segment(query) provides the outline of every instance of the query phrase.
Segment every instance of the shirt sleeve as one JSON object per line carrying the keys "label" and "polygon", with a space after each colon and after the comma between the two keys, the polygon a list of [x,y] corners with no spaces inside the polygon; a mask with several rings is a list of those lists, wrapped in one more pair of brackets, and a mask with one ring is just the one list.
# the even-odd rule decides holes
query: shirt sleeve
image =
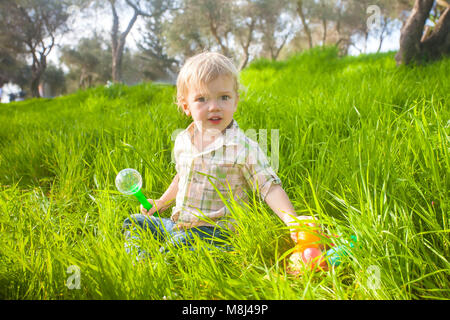
{"label": "shirt sleeve", "polygon": [[264,200],[269,191],[272,184],[277,184],[281,185],[282,183],[279,178],[271,167],[267,158],[267,157],[257,143],[251,143],[250,147],[246,148],[247,152],[246,160],[242,168],[242,172],[245,179],[254,192],[258,190],[263,200]]}

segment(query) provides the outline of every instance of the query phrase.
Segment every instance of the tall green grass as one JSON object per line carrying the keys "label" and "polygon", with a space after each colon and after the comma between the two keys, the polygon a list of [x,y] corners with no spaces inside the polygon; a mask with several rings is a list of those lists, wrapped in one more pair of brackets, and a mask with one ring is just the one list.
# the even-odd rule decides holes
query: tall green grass
{"label": "tall green grass", "polygon": [[[235,251],[222,253],[199,241],[197,251],[175,250],[163,255],[158,251],[159,244],[144,236],[143,243],[154,258],[139,262],[124,252],[121,224],[125,218],[138,211],[138,203],[132,198],[119,195],[114,186],[115,173],[126,167],[137,168],[144,177],[143,192],[150,198],[159,198],[169,185],[175,173],[171,155],[175,130],[185,128],[190,121],[180,114],[173,103],[175,90],[172,86],[146,84],[130,87],[118,85],[108,88],[100,87],[53,99],[32,100],[0,106],[0,298],[5,299],[424,299],[448,299],[450,295],[449,201],[450,59],[419,67],[395,67],[394,53],[339,58],[335,49],[311,50],[281,62],[258,60],[241,73],[244,88],[235,118],[242,129],[279,129],[279,177],[299,214],[317,216],[328,234],[357,235],[360,244],[340,266],[324,273],[305,273],[300,279],[285,274],[285,259],[293,245],[283,224],[269,208],[255,196],[246,207],[232,207],[239,223],[237,235],[230,240]],[[80,289],[69,289],[70,266],[77,266],[80,273]]]}

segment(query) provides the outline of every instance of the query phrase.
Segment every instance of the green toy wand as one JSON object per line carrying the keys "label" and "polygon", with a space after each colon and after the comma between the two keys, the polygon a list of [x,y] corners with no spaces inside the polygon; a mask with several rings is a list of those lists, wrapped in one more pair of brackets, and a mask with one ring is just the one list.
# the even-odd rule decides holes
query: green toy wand
{"label": "green toy wand", "polygon": [[[115,182],[117,188],[122,194],[129,195],[133,195],[136,197],[146,210],[150,210],[152,207],[152,205],[147,199],[144,195],[141,190],[142,184],[142,178],[139,172],[134,169],[128,168],[122,170],[117,174]],[[158,216],[155,211],[154,216]]]}

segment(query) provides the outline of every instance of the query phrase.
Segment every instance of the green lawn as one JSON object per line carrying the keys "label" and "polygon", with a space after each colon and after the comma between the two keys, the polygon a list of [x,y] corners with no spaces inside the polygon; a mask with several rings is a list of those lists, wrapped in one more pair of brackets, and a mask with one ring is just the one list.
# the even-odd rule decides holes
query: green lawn
{"label": "green lawn", "polygon": [[[324,273],[307,273],[299,279],[285,274],[284,259],[293,245],[283,224],[269,208],[255,196],[247,208],[235,207],[233,211],[239,221],[239,232],[231,241],[236,251],[201,250],[208,246],[199,242],[197,252],[181,250],[166,254],[158,253],[159,244],[148,239],[144,243],[155,258],[138,263],[125,253],[120,228],[128,214],[138,212],[138,202],[117,192],[113,182],[118,171],[130,167],[140,171],[144,180],[143,190],[148,198],[159,198],[176,175],[171,156],[176,130],[185,128],[190,121],[178,112],[174,103],[175,87],[148,83],[132,87],[121,86],[101,87],[54,99],[36,99],[0,106],[0,299],[425,299],[450,299],[450,268],[449,205],[450,59],[419,67],[396,67],[393,53],[339,58],[335,49],[315,49],[281,62],[257,61],[241,73],[243,87],[236,117],[241,129],[265,129],[268,134],[268,152],[279,152],[278,173],[285,189],[299,214],[317,216],[327,233],[341,233],[343,238],[356,235],[361,245],[336,268]],[[270,130],[279,130],[279,148],[272,148]],[[79,289],[71,288],[78,273]]]}

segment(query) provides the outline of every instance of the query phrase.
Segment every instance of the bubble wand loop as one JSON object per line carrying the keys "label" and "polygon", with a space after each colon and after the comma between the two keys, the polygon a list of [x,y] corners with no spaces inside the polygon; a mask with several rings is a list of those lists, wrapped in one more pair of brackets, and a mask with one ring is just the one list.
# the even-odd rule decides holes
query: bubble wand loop
{"label": "bubble wand loop", "polygon": [[[117,174],[115,182],[117,188],[122,194],[129,195],[134,195],[146,210],[150,210],[153,206],[147,199],[144,195],[141,190],[142,184],[142,178],[138,171],[134,169],[128,168],[122,170]],[[158,216],[155,211],[154,216]]]}

